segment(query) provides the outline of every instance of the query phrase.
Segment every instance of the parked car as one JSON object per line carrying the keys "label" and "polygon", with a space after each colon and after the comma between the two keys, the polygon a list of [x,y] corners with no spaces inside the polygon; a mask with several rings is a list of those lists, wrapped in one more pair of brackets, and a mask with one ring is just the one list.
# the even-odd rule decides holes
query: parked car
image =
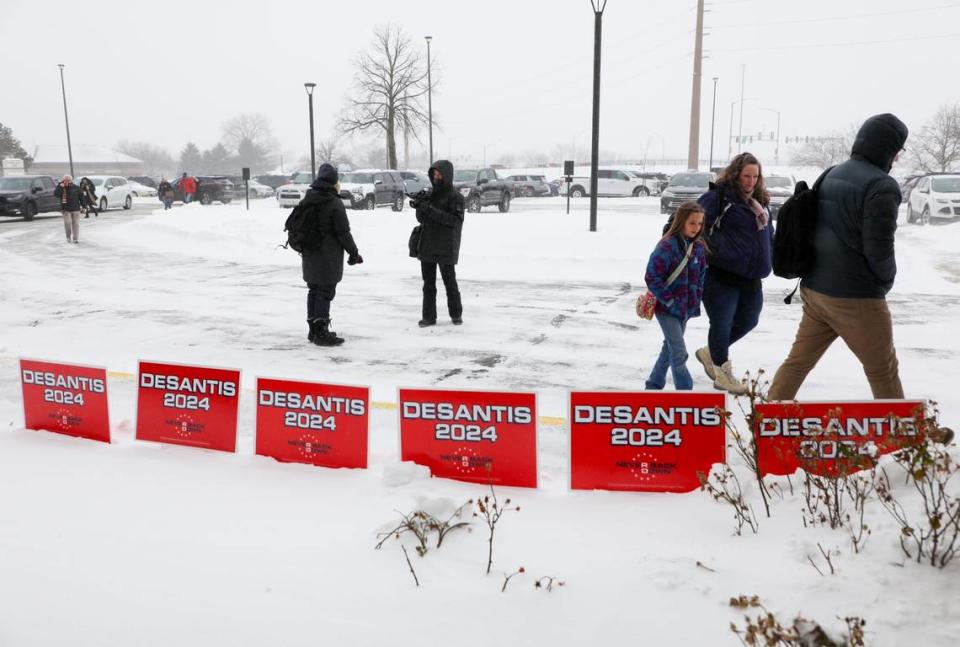
{"label": "parked car", "polygon": [[158,194],[157,189],[143,184],[139,182],[128,179],[128,183],[133,193],[136,197],[157,197]]}
{"label": "parked car", "polygon": [[523,196],[527,197],[550,196],[552,192],[548,183],[544,175],[513,175],[506,178],[514,183],[514,194],[519,197]]}
{"label": "parked car", "polygon": [[56,183],[51,176],[29,175],[0,177],[0,217],[21,217],[25,220],[32,220],[37,213],[60,211],[60,203],[54,194]]}
{"label": "parked car", "polygon": [[390,205],[393,211],[398,212],[404,210],[406,185],[400,172],[374,169],[368,169],[340,174],[340,195],[345,207],[356,209],[373,209],[380,205]]}
{"label": "parked car", "polygon": [[[629,196],[638,197],[648,196],[651,192],[644,179],[634,176],[626,170],[618,169],[598,169],[598,178],[597,195],[605,197],[625,197]],[[570,195],[575,198],[588,196],[592,179],[588,176],[574,176],[569,188]],[[561,188],[561,194],[566,194],[567,186],[565,182]]]}
{"label": "parked car", "polygon": [[310,187],[309,182],[305,183],[302,181],[293,182],[291,181],[277,188],[275,194],[277,198],[279,208],[295,207],[305,196]]}
{"label": "parked car", "polygon": [[88,175],[87,177],[94,185],[96,193],[99,199],[99,211],[105,211],[111,208],[117,208],[130,209],[133,204],[134,193],[132,184],[124,177],[103,175]]}
{"label": "parked car", "polygon": [[660,195],[665,187],[669,184],[669,176],[663,173],[655,172],[634,171],[628,170],[629,174],[644,181],[644,185],[648,191],[647,195]]}
{"label": "parked car", "polygon": [[[233,196],[234,188],[233,184],[226,176],[195,176],[197,187],[193,200],[199,202],[204,205],[208,205],[215,201],[219,201],[223,204],[228,204]],[[176,178],[172,183],[174,191],[174,201],[183,201],[183,194],[180,188],[180,178]]]}
{"label": "parked car", "polygon": [[911,192],[907,208],[907,222],[916,222],[920,224],[927,224],[933,219],[952,219],[960,215],[960,174],[930,174],[921,178]]}
{"label": "parked car", "polygon": [[[274,196],[274,189],[261,183],[255,179],[251,178],[248,182],[249,188],[249,194],[251,198],[265,198]],[[246,199],[246,193],[245,182],[241,176],[231,176],[228,178],[234,186],[234,199]]]}
{"label": "parked car", "polygon": [[684,202],[690,200],[695,200],[709,190],[709,183],[714,181],[715,175],[711,172],[688,171],[673,175],[661,195],[661,213],[667,214],[672,213]]}
{"label": "parked car", "polygon": [[764,184],[770,196],[770,202],[769,207],[771,219],[775,220],[780,209],[787,200],[794,195],[796,181],[794,177],[790,175],[768,175],[764,177]]}
{"label": "parked car", "polygon": [[462,169],[454,171],[453,186],[464,196],[466,209],[471,212],[479,212],[483,206],[497,205],[500,212],[504,213],[508,212],[513,194],[513,183],[508,180],[499,178],[495,170],[489,167],[480,169]]}
{"label": "parked car", "polygon": [[909,198],[912,191],[916,186],[917,184],[924,176],[922,174],[909,176],[900,184],[902,198],[902,204],[909,204]]}
{"label": "parked car", "polygon": [[155,189],[158,187],[157,181],[152,178],[148,176],[128,176],[127,179],[133,182],[137,182],[148,187],[151,187]]}
{"label": "parked car", "polygon": [[416,193],[431,186],[430,180],[426,173],[418,171],[401,171],[400,174],[403,179],[407,193]]}

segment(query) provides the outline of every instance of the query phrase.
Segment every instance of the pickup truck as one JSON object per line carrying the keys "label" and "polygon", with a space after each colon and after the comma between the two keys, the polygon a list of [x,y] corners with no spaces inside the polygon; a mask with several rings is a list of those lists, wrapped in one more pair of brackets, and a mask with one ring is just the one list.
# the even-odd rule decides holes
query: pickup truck
{"label": "pickup truck", "polygon": [[496,205],[501,213],[508,213],[514,190],[513,183],[508,180],[500,179],[493,168],[482,168],[480,169],[462,169],[454,171],[453,186],[464,196],[466,210],[470,212],[479,212],[483,206]]}
{"label": "pickup truck", "polygon": [[[625,170],[613,169],[598,169],[598,196],[607,197],[645,197],[650,195],[651,190],[644,178],[637,177]],[[570,196],[575,198],[589,195],[590,185],[590,176],[574,176],[570,184],[565,183],[561,184],[561,194],[565,195],[569,185]]]}

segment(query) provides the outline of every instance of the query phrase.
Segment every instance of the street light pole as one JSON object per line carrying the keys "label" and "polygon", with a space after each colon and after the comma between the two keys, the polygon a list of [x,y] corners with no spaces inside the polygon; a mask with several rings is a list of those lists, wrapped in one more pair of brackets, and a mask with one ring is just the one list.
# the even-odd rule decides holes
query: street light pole
{"label": "street light pole", "polygon": [[739,123],[738,138],[738,154],[741,149],[742,135],[743,115],[744,93],[745,67],[745,63],[742,66],[741,91]]}
{"label": "street light pole", "polygon": [[65,93],[64,72],[63,74],[64,64],[58,64],[61,78],[62,94],[63,99],[65,120],[69,163],[70,171],[70,175],[74,177],[74,165],[72,155],[72,149],[68,115],[66,98]]}
{"label": "street light pole", "polygon": [[433,142],[432,127],[433,123],[432,116],[432,87],[431,64],[431,52],[430,48],[432,36],[427,35],[425,39],[427,46],[428,99],[428,126],[429,148],[429,155],[428,164],[432,165],[434,161],[433,152]]}
{"label": "street light pole", "polygon": [[590,192],[590,232],[597,232],[597,205],[599,142],[600,96],[601,54],[602,30],[602,17],[608,0],[591,0],[591,4],[595,17],[594,65],[593,84],[592,140]]}
{"label": "street light pole", "polygon": [[769,108],[761,108],[761,110],[772,112],[777,114],[777,119],[776,141],[775,146],[775,164],[779,164],[779,155],[780,133],[780,129],[781,111]]}
{"label": "street light pole", "polygon": [[308,96],[309,114],[310,142],[311,164],[311,179],[316,180],[315,144],[314,141],[314,116],[312,95],[317,83],[307,82],[304,86]]}
{"label": "street light pole", "polygon": [[712,112],[711,124],[710,145],[710,150],[708,171],[712,171],[713,165],[714,141],[714,133],[716,110],[716,94],[718,77],[713,77],[713,89]]}

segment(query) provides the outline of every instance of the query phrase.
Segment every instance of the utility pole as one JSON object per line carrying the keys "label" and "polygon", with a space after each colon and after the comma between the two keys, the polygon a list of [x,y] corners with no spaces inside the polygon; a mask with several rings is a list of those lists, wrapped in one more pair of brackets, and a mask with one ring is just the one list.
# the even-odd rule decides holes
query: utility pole
{"label": "utility pole", "polygon": [[433,137],[432,128],[433,124],[432,115],[432,87],[431,64],[431,56],[430,45],[433,37],[428,35],[425,39],[427,47],[427,63],[428,85],[428,123],[429,157],[428,164],[432,165],[434,161],[433,154]]}
{"label": "utility pole", "polygon": [[408,97],[407,96],[407,91],[405,88],[404,93],[404,168],[405,170],[410,168],[409,153],[409,132],[408,121],[406,115]]}
{"label": "utility pole", "polygon": [[713,90],[712,111],[710,137],[710,150],[708,171],[712,171],[713,165],[714,143],[714,132],[716,112],[716,94],[718,77],[713,77]]}
{"label": "utility pole", "polygon": [[592,130],[592,146],[590,192],[590,232],[597,232],[597,202],[598,180],[599,136],[600,101],[601,50],[602,34],[602,17],[608,0],[591,0],[591,5],[594,13],[595,23],[593,95]]}
{"label": "utility pole", "polygon": [[60,72],[64,110],[66,130],[69,164],[71,177],[74,177],[74,166],[72,154],[72,148],[71,141],[67,108],[67,102],[65,94],[64,71],[64,64],[58,64]]}
{"label": "utility pole", "polygon": [[698,0],[697,9],[692,92],[691,102],[688,159],[688,169],[698,169],[699,163],[699,136],[700,120],[702,52],[704,0]]}

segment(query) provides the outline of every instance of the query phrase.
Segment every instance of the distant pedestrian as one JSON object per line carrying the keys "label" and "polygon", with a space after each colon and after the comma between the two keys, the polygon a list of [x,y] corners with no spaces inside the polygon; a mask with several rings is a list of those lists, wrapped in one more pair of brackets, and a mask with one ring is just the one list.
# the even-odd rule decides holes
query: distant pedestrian
{"label": "distant pedestrian", "polygon": [[321,346],[336,346],[344,343],[344,339],[339,337],[331,329],[330,307],[336,293],[337,284],[342,280],[344,255],[345,250],[349,254],[348,265],[363,264],[363,259],[352,236],[346,212],[339,195],[337,169],[325,162],[319,167],[316,178],[296,209],[311,209],[311,225],[315,227],[320,239],[318,249],[302,250],[302,276],[308,286],[307,307],[307,317],[309,329],[308,341]]}
{"label": "distant pedestrian", "polygon": [[158,186],[158,194],[164,206],[164,210],[168,210],[171,209],[175,193],[173,187],[170,182],[163,177]]}
{"label": "distant pedestrian", "polygon": [[709,377],[714,380],[714,387],[738,395],[746,393],[746,385],[734,375],[728,349],[757,326],[763,305],[762,280],[770,274],[772,267],[772,251],[773,227],[770,222],[769,195],[765,189],[761,165],[755,156],[746,151],[736,156],[720,174],[716,185],[698,199],[705,212],[705,237],[709,247],[707,276],[704,284],[703,303],[709,319],[708,346],[697,350],[695,355]]}
{"label": "distant pedestrian", "polygon": [[423,286],[422,316],[418,324],[421,328],[436,325],[437,313],[436,298],[437,294],[436,277],[438,265],[446,293],[448,313],[454,325],[462,325],[462,303],[456,277],[455,266],[458,261],[464,215],[464,199],[460,192],[453,188],[454,167],[450,161],[440,160],[433,163],[428,172],[432,188],[429,193],[420,194],[409,204],[416,209],[416,219],[422,226],[418,250]]}
{"label": "distant pedestrian", "polygon": [[645,276],[646,285],[656,298],[655,317],[664,335],[664,340],[658,357],[645,385],[647,390],[662,390],[665,386],[668,368],[672,373],[675,390],[692,390],[693,382],[686,365],[688,353],[684,339],[685,327],[690,318],[699,316],[706,270],[706,247],[702,238],[704,212],[700,205],[691,201],[682,204],[672,218],[670,227],[650,255]]}
{"label": "distant pedestrian", "polygon": [[853,144],[850,159],[830,170],[818,190],[818,215],[814,238],[813,267],[801,280],[800,291],[803,302],[803,312],[792,348],[773,378],[768,394],[771,400],[793,400],[808,373],[839,336],[860,362],[874,397],[878,399],[899,399],[904,397],[893,338],[892,320],[885,296],[892,287],[897,272],[894,241],[901,195],[899,185],[889,174],[909,135],[906,125],[891,113],[869,117],[861,127]]}
{"label": "distant pedestrian", "polygon": [[85,218],[89,218],[91,211],[97,218],[99,213],[98,209],[99,203],[94,184],[88,177],[82,177],[79,184],[81,195],[81,209],[85,214]]}
{"label": "distant pedestrian", "polygon": [[195,178],[188,176],[186,172],[183,172],[179,184],[179,188],[183,196],[184,204],[189,204],[193,199],[197,189],[197,184]]}
{"label": "distant pedestrian", "polygon": [[55,196],[59,199],[63,216],[67,242],[78,243],[80,226],[79,222],[81,206],[81,192],[79,186],[74,184],[70,175],[63,175],[61,182],[55,187]]}

